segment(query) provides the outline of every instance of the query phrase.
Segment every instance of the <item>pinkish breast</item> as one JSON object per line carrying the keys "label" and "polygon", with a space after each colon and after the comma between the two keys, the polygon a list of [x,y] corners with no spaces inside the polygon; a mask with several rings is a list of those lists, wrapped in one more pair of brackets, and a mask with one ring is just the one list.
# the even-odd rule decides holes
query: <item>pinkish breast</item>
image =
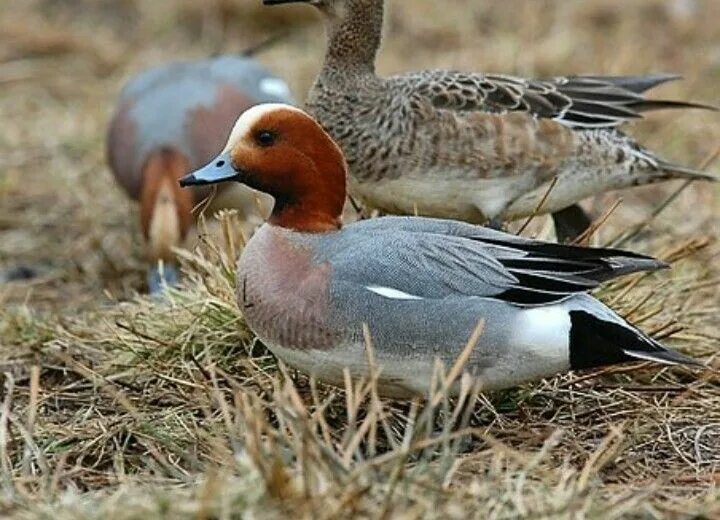
{"label": "pinkish breast", "polygon": [[329,301],[330,265],[315,263],[309,250],[293,241],[292,232],[276,226],[266,224],[257,231],[243,252],[238,263],[237,293],[238,303],[248,325],[263,341],[291,349],[308,350],[312,349],[329,350],[340,342],[341,331],[330,325]]}

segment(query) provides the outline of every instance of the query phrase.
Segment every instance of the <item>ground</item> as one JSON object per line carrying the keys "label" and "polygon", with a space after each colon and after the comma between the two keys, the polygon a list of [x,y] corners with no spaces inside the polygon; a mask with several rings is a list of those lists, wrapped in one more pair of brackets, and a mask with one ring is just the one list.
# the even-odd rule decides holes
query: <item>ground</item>
{"label": "ground", "polygon": [[[308,6],[264,8],[259,0],[74,0],[5,0],[0,11],[0,496],[0,515],[22,518],[200,518],[302,516],[505,518],[720,517],[720,381],[718,377],[720,290],[719,236],[720,190],[709,184],[688,186],[666,206],[662,203],[679,188],[677,183],[600,197],[587,204],[599,216],[623,199],[594,237],[605,244],[645,223],[622,246],[669,260],[673,269],[648,276],[631,277],[604,288],[598,295],[659,339],[699,359],[715,371],[638,365],[566,376],[479,398],[469,417],[442,396],[416,403],[380,401],[371,383],[354,385],[350,392],[324,387],[282,367],[247,332],[233,298],[233,245],[208,239],[201,249],[185,255],[186,285],[165,302],[146,299],[136,209],[115,185],[105,165],[104,131],[121,83],[143,68],[170,60],[237,52],[271,35],[290,30],[286,40],[263,53],[259,58],[288,81],[301,100],[319,66],[323,47],[323,30]],[[443,67],[545,76],[567,73],[677,72],[686,79],[659,89],[657,95],[720,104],[720,3],[715,0],[480,0],[390,0],[385,43],[379,62],[380,73]],[[720,116],[709,111],[655,113],[628,130],[668,158],[717,173]],[[221,225],[233,228],[233,215],[225,215]],[[539,220],[530,232],[546,233]]]}

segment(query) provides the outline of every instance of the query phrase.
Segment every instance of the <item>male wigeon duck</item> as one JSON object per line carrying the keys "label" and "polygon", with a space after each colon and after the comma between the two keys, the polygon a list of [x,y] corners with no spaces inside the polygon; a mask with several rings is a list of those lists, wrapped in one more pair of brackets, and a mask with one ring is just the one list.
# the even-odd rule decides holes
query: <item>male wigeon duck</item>
{"label": "male wigeon duck", "polygon": [[431,70],[383,78],[375,74],[375,58],[381,43],[384,0],[263,0],[266,5],[303,2],[316,6],[325,18],[328,42],[324,63],[307,99],[307,108],[342,147],[350,167],[350,191],[368,205],[390,213],[410,214],[459,219],[474,223],[498,222],[526,217],[535,213],[553,213],[558,233],[564,240],[575,237],[591,223],[576,203],[592,195],[616,189],[674,179],[712,179],[707,175],[663,160],[616,129],[624,123],[640,118],[642,113],[663,108],[710,107],[684,102],[646,99],[643,92],[677,77],[668,75],[610,77],[594,76],[558,77],[544,80],[445,70]]}
{"label": "male wigeon duck", "polygon": [[[147,277],[151,293],[160,291],[165,283],[172,284],[177,280],[172,249],[183,243],[193,223],[192,207],[211,193],[208,189],[179,190],[177,179],[207,162],[225,142],[238,115],[249,107],[262,102],[294,102],[285,82],[248,57],[223,56],[211,59],[166,64],[145,71],[130,80],[121,93],[107,136],[107,156],[112,172],[119,183],[132,198],[140,201],[141,226],[147,247],[147,255],[152,265]],[[269,200],[263,201],[246,188],[225,191],[218,201],[222,206],[238,208],[244,221],[261,223],[269,209]],[[158,270],[158,260],[166,262],[162,273]]]}
{"label": "male wigeon duck", "polygon": [[235,181],[271,195],[276,200],[269,219],[248,242],[239,259],[237,275],[238,302],[248,325],[272,352],[285,362],[326,382],[342,386],[345,367],[356,377],[368,374],[369,366],[362,326],[368,326],[379,371],[379,390],[387,396],[404,397],[427,392],[437,357],[448,367],[463,349],[481,319],[485,327],[464,369],[476,377],[483,390],[501,389],[573,369],[584,369],[637,360],[650,360],[662,363],[696,363],[690,358],[665,348],[587,293],[601,283],[624,274],[661,268],[664,264],[652,258],[619,250],[587,248],[536,241],[457,221],[416,217],[381,217],[342,226],[341,214],[346,193],[346,163],[340,148],[315,120],[299,109],[278,103],[253,107],[240,116],[223,151],[210,164],[180,180],[183,187]]}

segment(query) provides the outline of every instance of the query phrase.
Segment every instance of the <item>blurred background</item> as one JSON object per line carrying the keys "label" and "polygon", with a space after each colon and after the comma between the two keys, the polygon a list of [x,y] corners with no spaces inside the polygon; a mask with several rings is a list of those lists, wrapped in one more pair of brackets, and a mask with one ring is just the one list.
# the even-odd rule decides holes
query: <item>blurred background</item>
{"label": "blurred background", "polygon": [[[291,31],[286,39],[259,55],[258,59],[288,81],[297,99],[303,99],[322,60],[325,34],[315,11],[307,6],[262,7],[261,0],[1,0],[0,15],[0,305],[28,305],[35,309],[76,311],[127,298],[144,286],[144,269],[136,209],[115,184],[106,166],[104,143],[106,126],[123,83],[142,69],[169,61],[240,52],[281,31]],[[385,42],[377,67],[381,74],[437,67],[538,76],[580,73],[613,74],[673,72],[686,78],[652,92],[656,96],[720,104],[720,3],[716,0],[447,0],[389,0]],[[720,146],[720,115],[710,112],[680,111],[653,114],[629,130],[652,149],[682,164],[698,166]],[[704,184],[689,187],[652,225],[647,237],[670,234],[681,239],[700,237],[713,239],[719,234],[720,200],[718,188]],[[674,183],[624,192],[623,202],[600,232],[610,238],[629,225],[644,220],[678,185]],[[612,193],[589,203],[598,216],[621,196]],[[696,260],[711,270],[718,249],[710,248]],[[720,171],[716,162],[708,170]],[[720,270],[709,273],[712,280]]]}

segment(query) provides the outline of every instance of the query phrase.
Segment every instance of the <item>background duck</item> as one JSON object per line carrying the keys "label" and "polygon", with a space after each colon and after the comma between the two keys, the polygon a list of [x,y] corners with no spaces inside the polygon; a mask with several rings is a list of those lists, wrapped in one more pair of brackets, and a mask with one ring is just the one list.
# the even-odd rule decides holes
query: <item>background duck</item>
{"label": "background duck", "polygon": [[274,196],[275,202],[270,218],[249,241],[237,265],[238,302],[247,323],[271,351],[291,365],[332,384],[343,385],[345,368],[355,377],[370,375],[363,326],[368,326],[380,372],[379,391],[393,397],[428,394],[437,358],[449,366],[459,356],[480,321],[485,325],[464,369],[476,376],[483,390],[502,389],[572,369],[584,369],[636,360],[694,364],[694,360],[665,348],[586,293],[603,282],[627,273],[662,268],[664,264],[648,257],[618,250],[575,247],[535,241],[455,221],[410,217],[389,217],[366,220],[343,227],[341,217],[345,198],[346,164],[341,150],[315,120],[299,109],[285,105],[267,104],[254,107],[240,116],[222,153],[205,167],[183,178],[180,185],[191,186],[236,181]]}
{"label": "background duck", "polygon": [[[107,137],[107,157],[113,175],[130,197],[140,202],[140,220],[149,262],[148,285],[151,293],[160,291],[164,279],[170,285],[177,280],[172,249],[183,244],[193,223],[192,207],[210,194],[208,189],[180,190],[177,184],[179,178],[208,161],[224,143],[239,113],[258,103],[272,101],[293,103],[289,89],[283,80],[274,75],[257,62],[246,56],[223,56],[204,60],[171,63],[146,70],[130,80],[121,92],[115,112],[110,122]],[[263,220],[269,206],[265,197],[244,187],[236,186],[213,198],[213,208],[230,207],[239,209],[246,234]],[[162,273],[157,269],[160,259],[164,262]]]}
{"label": "background duck", "polygon": [[264,0],[264,4],[308,3],[318,8],[325,18],[328,42],[324,63],[306,102],[309,110],[341,145],[349,163],[351,178],[350,191],[371,206],[390,213],[415,214],[466,220],[475,223],[517,219],[537,213],[553,213],[559,237],[564,241],[578,236],[591,222],[576,203],[592,195],[616,189],[675,179],[715,179],[708,175],[665,161],[616,129],[624,123],[640,118],[644,112],[666,108],[710,108],[688,102],[645,99],[643,92],[677,77],[670,75],[604,77],[600,76],[576,76],[537,80],[503,75],[434,70],[382,78],[375,74],[375,59],[381,43],[384,0]]}

